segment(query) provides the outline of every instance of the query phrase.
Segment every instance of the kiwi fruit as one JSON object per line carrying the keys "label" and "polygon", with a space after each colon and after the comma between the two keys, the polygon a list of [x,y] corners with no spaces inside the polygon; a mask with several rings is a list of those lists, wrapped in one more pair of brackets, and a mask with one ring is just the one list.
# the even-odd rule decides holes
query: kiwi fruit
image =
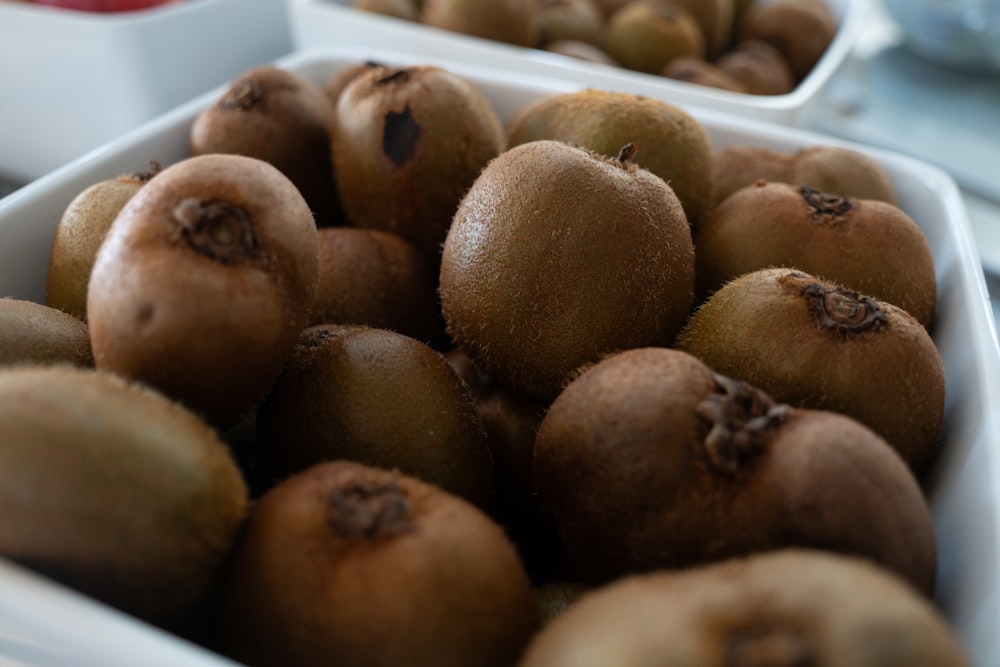
{"label": "kiwi fruit", "polygon": [[670,61],[664,68],[660,74],[667,78],[738,93],[746,93],[747,89],[740,81],[722,70],[715,65],[697,57],[682,57]]}
{"label": "kiwi fruit", "polygon": [[693,243],[679,199],[663,179],[631,162],[634,146],[625,145],[616,159],[563,142],[542,140],[516,146],[489,163],[460,204],[444,244],[439,290],[443,314],[452,340],[495,380],[541,400],[552,399],[579,366],[613,350],[650,344],[669,344],[687,317],[693,301]]}
{"label": "kiwi fruit", "polygon": [[279,483],[255,504],[224,579],[217,645],[220,652],[252,667],[329,665],[332,659],[340,666],[507,667],[515,663],[539,625],[532,589],[515,550],[498,525],[476,507],[436,487],[404,474],[344,461],[332,461],[315,465]]}
{"label": "kiwi fruit", "polygon": [[424,0],[420,20],[426,25],[436,28],[525,47],[535,47],[538,43],[538,18],[540,10],[539,0]]}
{"label": "kiwi fruit", "polygon": [[220,426],[234,422],[258,403],[276,378],[308,320],[315,293],[318,270],[317,226],[303,197],[290,180],[269,162],[230,153],[190,157],[167,167],[135,194],[118,215],[97,255],[88,290],[88,322],[96,367],[149,384]]}
{"label": "kiwi fruit", "polygon": [[777,0],[766,3],[756,3],[745,11],[736,41],[754,40],[769,43],[782,53],[788,62],[796,81],[800,82],[808,75],[827,50],[836,35],[838,27],[836,20],[823,0]]}
{"label": "kiwi fruit", "polygon": [[718,205],[695,233],[696,259],[696,299],[702,299],[730,279],[757,269],[772,267],[794,267],[895,305],[905,310],[924,326],[930,328],[934,318],[937,291],[934,258],[925,235],[913,219],[896,206],[880,201],[842,197],[787,183],[770,183],[762,180],[736,192]]}
{"label": "kiwi fruit", "polygon": [[0,555],[114,607],[162,627],[179,631],[206,608],[216,577],[244,519],[248,504],[246,486],[228,451],[215,432],[193,414],[154,391],[111,374],[62,364],[0,369],[0,460],[4,478],[0,484],[0,507],[6,516],[0,535]]}
{"label": "kiwi fruit", "polygon": [[590,62],[616,67],[620,67],[619,63],[602,49],[589,43],[575,40],[560,40],[551,42],[544,46],[544,50],[550,52]]}
{"label": "kiwi fruit", "polygon": [[900,574],[926,593],[933,589],[936,567],[933,526],[923,492],[902,460],[882,438],[854,419],[832,412],[791,408],[750,385],[721,375],[691,354],[672,348],[639,348],[610,355],[581,371],[552,404],[540,426],[534,448],[533,483],[542,503],[567,546],[571,572],[588,581],[601,582],[636,572],[683,567],[781,547],[806,546],[865,556]]}
{"label": "kiwi fruit", "polygon": [[696,310],[676,340],[677,347],[699,358],[719,373],[750,383],[773,396],[775,400],[802,407],[836,411],[854,418],[878,433],[899,452],[919,478],[927,471],[938,449],[944,411],[945,379],[942,359],[925,327],[901,308],[792,268],[765,268],[745,274],[726,283]]}
{"label": "kiwi fruit", "polygon": [[321,325],[304,330],[284,370],[256,412],[257,439],[274,479],[279,479],[324,460],[347,459],[383,468],[396,468],[462,497],[490,512],[495,507],[492,461],[485,434],[466,386],[439,352],[408,336],[377,328]]}
{"label": "kiwi fruit", "polygon": [[535,636],[518,667],[594,667],[613,664],[623,667],[675,665],[874,667],[965,667],[969,664],[956,634],[934,604],[887,571],[862,559],[809,549],[786,549],[675,572],[658,572],[632,576],[587,593]]}
{"label": "kiwi fruit", "polygon": [[354,79],[344,90],[337,104],[332,127],[332,154],[337,183],[347,217],[353,226],[389,231],[400,235],[418,246],[436,276],[441,244],[459,201],[485,165],[505,148],[504,130],[488,99],[473,84],[444,68],[427,66],[373,68]]}
{"label": "kiwi fruit", "polygon": [[230,153],[256,158],[270,163],[287,176],[300,191],[313,212],[317,226],[342,225],[342,218],[332,171],[329,129],[334,109],[322,87],[298,73],[272,65],[264,65],[246,71],[234,80],[219,99],[195,118],[189,130],[190,155],[195,156],[217,153]]}
{"label": "kiwi fruit", "polygon": [[623,146],[632,143],[637,150],[631,161],[655,174],[668,183],[680,200],[689,223],[695,227],[701,216],[707,213],[711,195],[712,148],[705,130],[689,112],[661,100],[633,94],[586,89],[574,92],[550,94],[526,106],[512,118],[508,131],[508,146],[512,147],[531,141],[549,139],[578,145],[612,158],[616,157]]}
{"label": "kiwi fruit", "polygon": [[420,12],[414,0],[352,0],[351,6],[356,9],[379,14],[399,19],[418,22],[420,18]]}
{"label": "kiwi fruit", "polygon": [[445,353],[445,358],[468,388],[485,431],[493,462],[496,497],[496,508],[493,515],[503,527],[517,548],[528,573],[534,582],[544,581],[556,574],[564,564],[564,549],[551,523],[543,513],[533,489],[531,477],[532,452],[538,426],[548,406],[547,402],[529,398],[518,391],[501,384],[477,367],[469,356],[457,347]]}
{"label": "kiwi fruit", "polygon": [[671,4],[687,10],[696,21],[703,36],[706,57],[713,58],[722,52],[729,46],[733,20],[733,0],[668,0]]}
{"label": "kiwi fruit", "polygon": [[658,75],[671,61],[681,57],[704,57],[706,52],[703,35],[697,22],[689,11],[666,0],[634,0],[609,18],[604,49],[622,66],[632,70]]}
{"label": "kiwi fruit", "polygon": [[67,364],[84,367],[94,366],[87,325],[76,317],[52,307],[25,300],[10,298],[0,298],[0,367],[24,364]]}
{"label": "kiwi fruit", "polygon": [[564,612],[584,594],[593,588],[585,583],[573,581],[548,581],[535,588],[536,602],[541,622],[545,625]]}
{"label": "kiwi fruit", "polygon": [[346,86],[358,76],[372,69],[385,67],[385,64],[372,60],[364,60],[340,68],[333,71],[328,77],[326,81],[323,85],[323,89],[334,106],[336,105],[342,92]]}
{"label": "kiwi fruit", "polygon": [[758,180],[772,181],[808,186],[816,190],[840,196],[878,200],[899,205],[893,184],[887,172],[872,158],[857,150],[839,146],[819,145],[788,153],[750,145],[732,145],[719,150],[712,155],[712,202],[715,206],[727,197]]}
{"label": "kiwi fruit", "polygon": [[633,0],[593,0],[595,4],[601,12],[606,20],[610,18],[614,13],[626,5],[631,3]]}
{"label": "kiwi fruit", "polygon": [[448,345],[437,299],[437,276],[431,274],[422,254],[412,243],[398,235],[378,230],[347,227],[318,229],[319,256],[317,290],[310,324],[355,324],[393,330],[417,339],[437,349],[445,349]]}
{"label": "kiwi fruit", "polygon": [[73,198],[61,216],[54,233],[47,266],[45,293],[45,304],[86,321],[86,293],[90,275],[97,252],[114,220],[127,201],[161,168],[158,162],[151,162],[149,171],[125,174],[97,182],[87,187]]}
{"label": "kiwi fruit", "polygon": [[540,6],[538,20],[539,46],[544,47],[554,42],[568,40],[589,43],[599,47],[604,43],[605,19],[593,0],[540,0]]}
{"label": "kiwi fruit", "polygon": [[715,64],[719,69],[740,82],[749,94],[758,95],[783,95],[791,92],[795,86],[795,80],[790,66],[780,51],[770,44],[760,41],[746,41],[738,44],[717,58]]}

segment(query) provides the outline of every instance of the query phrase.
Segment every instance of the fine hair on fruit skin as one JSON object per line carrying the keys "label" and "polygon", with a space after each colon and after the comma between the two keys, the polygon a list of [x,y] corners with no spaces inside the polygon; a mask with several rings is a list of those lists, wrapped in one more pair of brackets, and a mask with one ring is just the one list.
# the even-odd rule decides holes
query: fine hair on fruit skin
{"label": "fine hair on fruit skin", "polygon": [[576,368],[614,350],[650,344],[669,344],[689,314],[693,299],[694,252],[689,227],[678,198],[663,179],[631,162],[635,147],[627,144],[616,159],[561,142],[540,140],[516,146],[489,163],[460,204],[444,245],[440,282],[441,308],[451,337],[486,373],[536,399],[553,399]]}
{"label": "fine hair on fruit skin", "polygon": [[970,664],[958,636],[935,605],[886,571],[860,559],[807,549],[786,549],[681,571],[664,571],[628,577],[587,593],[537,634],[517,667],[647,667],[663,665],[725,665],[733,667],[791,666],[860,667],[966,667]]}
{"label": "fine hair on fruit skin", "polygon": [[80,319],[55,308],[33,302],[8,297],[0,299],[0,367],[25,364],[67,364],[89,368],[94,365],[88,328]]}
{"label": "fine hair on fruit skin", "polygon": [[0,368],[0,471],[0,505],[6,517],[0,530],[0,554],[141,619],[173,631],[191,630],[191,622],[202,617],[217,575],[247,512],[247,487],[230,454],[213,430],[188,410],[150,389],[109,373],[65,365]]}
{"label": "fine hair on fruit skin", "polygon": [[747,273],[728,282],[698,307],[676,339],[676,347],[696,356],[719,373],[748,382],[782,402],[801,407],[835,411],[853,417],[876,432],[898,451],[918,478],[922,478],[936,456],[943,425],[945,397],[945,378],[943,360],[926,328],[903,309],[793,268],[766,268]]}
{"label": "fine hair on fruit skin", "polygon": [[570,571],[585,581],[603,582],[635,572],[682,567],[784,547],[811,547],[863,556],[893,571],[929,596],[935,585],[936,559],[933,525],[922,490],[904,462],[886,441],[856,420],[834,412],[799,409],[777,402],[760,389],[720,374],[689,353],[669,348],[641,348],[615,353],[582,370],[554,401],[540,425],[534,448],[533,483],[541,503],[567,545]]}
{"label": "fine hair on fruit skin", "polygon": [[255,407],[278,375],[308,319],[315,294],[318,268],[317,229],[310,210],[296,186],[271,163],[230,153],[190,157],[165,168],[128,202],[113,224],[97,256],[89,285],[87,307],[92,347],[96,366],[151,385],[219,425],[230,425]]}
{"label": "fine hair on fruit skin", "polygon": [[515,550],[498,525],[472,505],[431,485],[397,472],[344,461],[319,463],[281,482],[255,504],[224,579],[217,646],[222,653],[253,667],[317,666],[335,663],[347,667],[507,667],[515,662],[539,625],[532,589]]}
{"label": "fine hair on fruit skin", "polygon": [[818,191],[810,187],[759,181],[738,191],[716,206],[695,232],[696,260],[696,294],[700,301],[731,279],[754,270],[773,267],[794,267],[902,308],[928,329],[933,324],[937,294],[937,282],[934,260],[928,240],[918,225],[900,208],[881,201],[842,197]]}

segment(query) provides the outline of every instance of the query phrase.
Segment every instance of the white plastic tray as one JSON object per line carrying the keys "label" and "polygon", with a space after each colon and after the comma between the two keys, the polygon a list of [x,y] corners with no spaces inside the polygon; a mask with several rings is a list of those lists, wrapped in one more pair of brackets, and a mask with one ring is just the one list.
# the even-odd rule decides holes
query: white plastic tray
{"label": "white plastic tray", "polygon": [[[716,148],[749,143],[785,152],[820,144],[844,145],[867,152],[889,172],[903,206],[927,234],[934,253],[939,284],[939,320],[933,336],[945,362],[947,388],[944,453],[928,484],[940,555],[940,577],[936,597],[977,667],[1000,665],[1000,443],[1000,358],[985,282],[960,196],[952,179],[937,168],[904,157],[797,130],[709,110],[693,110]],[[0,295],[42,300],[44,291],[45,265],[55,223],[71,198],[91,183],[124,172],[144,168],[151,158],[167,164],[186,156],[188,126],[197,114],[216,100],[221,88],[200,97],[0,200]],[[72,647],[73,661],[53,659],[30,664],[70,664],[132,667],[138,654],[144,664],[219,666],[227,663],[171,637],[40,580],[0,561],[0,652],[6,649],[56,651],[55,647]],[[505,120],[525,104],[546,94],[582,88],[578,83],[554,81],[411,54],[333,47],[299,52],[277,62],[321,84],[335,70],[364,58],[400,64],[441,64],[479,84]],[[6,632],[16,632],[16,639],[5,638]],[[131,648],[119,651],[119,642]]]}
{"label": "white plastic tray", "polygon": [[451,32],[351,8],[351,0],[287,0],[293,42],[298,49],[326,45],[355,45],[396,50],[424,56],[438,56],[473,65],[501,68],[513,72],[549,76],[605,89],[646,95],[680,105],[717,109],[796,127],[804,126],[811,105],[822,87],[848,55],[865,19],[868,0],[825,0],[840,24],[833,42],[808,76],[790,94],[765,96],[731,92],[606,65],[587,62],[535,49],[524,48]]}
{"label": "white plastic tray", "polygon": [[94,13],[0,0],[0,180],[25,184],[114,139],[126,131],[226,81],[250,66],[270,61],[293,51],[285,0],[189,0],[148,9],[117,13]]}

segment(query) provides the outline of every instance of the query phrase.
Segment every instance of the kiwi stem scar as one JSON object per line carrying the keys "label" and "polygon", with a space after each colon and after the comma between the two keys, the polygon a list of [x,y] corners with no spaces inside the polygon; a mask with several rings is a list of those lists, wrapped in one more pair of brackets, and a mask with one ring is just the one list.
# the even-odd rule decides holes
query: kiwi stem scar
{"label": "kiwi stem scar", "polygon": [[818,191],[806,185],[800,186],[800,192],[805,202],[814,209],[812,216],[815,220],[825,216],[842,217],[855,208],[856,204],[852,199]]}
{"label": "kiwi stem scar", "polygon": [[387,483],[375,483],[358,482],[341,489],[334,489],[328,496],[330,515],[330,526],[335,533],[345,539],[371,539],[393,537],[410,531],[413,527],[410,512],[410,500],[395,481]]}
{"label": "kiwi stem scar", "polygon": [[872,298],[863,296],[856,292],[842,288],[828,289],[817,283],[809,283],[802,290],[803,297],[808,301],[810,309],[814,316],[824,328],[836,330],[845,333],[858,333],[879,328],[887,324],[888,318],[886,314]]}
{"label": "kiwi stem scar", "polygon": [[205,201],[195,198],[184,198],[173,208],[173,218],[179,224],[184,239],[193,250],[224,264],[231,264],[254,257],[258,248],[258,241],[248,212],[243,208],[229,202],[214,200]]}
{"label": "kiwi stem scar", "polygon": [[744,382],[738,381],[719,374],[714,374],[715,390],[707,394],[695,408],[696,414],[709,423],[710,429],[704,440],[705,449],[714,468],[728,474],[733,474],[762,451],[776,428],[785,420],[791,409],[788,405],[776,403],[765,393]]}

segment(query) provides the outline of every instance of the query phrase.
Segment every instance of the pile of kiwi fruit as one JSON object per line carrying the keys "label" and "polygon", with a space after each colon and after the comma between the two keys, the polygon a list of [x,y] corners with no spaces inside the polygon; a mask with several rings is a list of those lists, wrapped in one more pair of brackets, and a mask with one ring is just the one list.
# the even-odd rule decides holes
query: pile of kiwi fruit
{"label": "pile of kiwi fruit", "polygon": [[[934,264],[921,230],[898,205],[890,176],[862,153],[832,145],[783,154],[751,145],[716,148],[694,115],[665,101],[606,91],[553,92],[503,118],[476,84],[440,66],[356,62],[317,79],[269,66],[248,71],[192,122],[187,158],[92,184],[68,206],[53,235],[45,303],[0,299],[0,507],[8,518],[0,535],[0,555],[249,667],[328,664],[487,667],[582,665],[964,665],[963,648],[935,603],[939,559],[925,486],[943,444],[945,376],[934,340],[937,295]],[[425,13],[448,4],[424,0]]]}
{"label": "pile of kiwi fruit", "polygon": [[831,45],[838,31],[838,19],[824,0],[352,0],[352,8],[435,28],[520,47],[539,49],[572,58],[741,94],[767,96],[789,94],[808,76]]}

